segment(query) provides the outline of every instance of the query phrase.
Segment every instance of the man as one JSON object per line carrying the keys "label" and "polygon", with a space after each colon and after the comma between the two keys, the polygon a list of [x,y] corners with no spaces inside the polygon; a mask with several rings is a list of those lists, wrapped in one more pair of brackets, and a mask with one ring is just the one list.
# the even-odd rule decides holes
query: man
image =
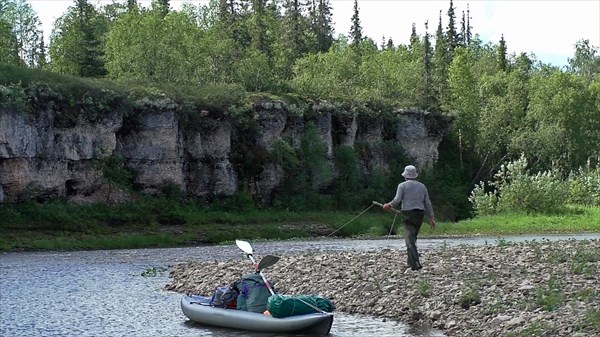
{"label": "man", "polygon": [[408,264],[411,269],[416,271],[422,268],[419,260],[419,256],[416,245],[417,237],[424,218],[424,214],[427,213],[432,229],[435,229],[436,225],[433,209],[426,186],[422,183],[416,180],[418,174],[414,165],[406,166],[402,175],[406,180],[398,185],[395,197],[391,202],[384,204],[383,209],[388,210],[396,206],[401,203],[401,208],[405,242],[407,248]]}

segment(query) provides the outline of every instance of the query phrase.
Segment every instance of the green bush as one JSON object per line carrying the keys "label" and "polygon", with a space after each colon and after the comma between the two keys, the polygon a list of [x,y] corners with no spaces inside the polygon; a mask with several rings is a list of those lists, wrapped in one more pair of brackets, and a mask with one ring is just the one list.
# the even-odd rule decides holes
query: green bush
{"label": "green bush", "polygon": [[475,186],[469,198],[477,215],[485,215],[499,213],[514,212],[537,213],[552,213],[565,207],[568,196],[565,184],[556,172],[552,171],[539,172],[532,174],[527,170],[527,159],[523,156],[518,160],[501,166],[499,172],[494,175],[494,180],[486,185],[492,189],[487,190],[485,182]]}
{"label": "green bush", "polygon": [[572,173],[568,179],[570,195],[569,196],[570,203],[591,206],[600,206],[600,166],[593,169],[589,165],[585,168],[580,168],[577,173]]}
{"label": "green bush", "polygon": [[0,85],[0,109],[13,109],[19,111],[27,111],[27,104],[28,100],[24,91],[20,83],[17,84],[9,84],[6,86]]}
{"label": "green bush", "polygon": [[497,213],[497,208],[498,198],[497,191],[494,190],[490,191],[485,190],[490,185],[482,182],[476,185],[470,195],[469,200],[473,205],[475,216],[493,215]]}

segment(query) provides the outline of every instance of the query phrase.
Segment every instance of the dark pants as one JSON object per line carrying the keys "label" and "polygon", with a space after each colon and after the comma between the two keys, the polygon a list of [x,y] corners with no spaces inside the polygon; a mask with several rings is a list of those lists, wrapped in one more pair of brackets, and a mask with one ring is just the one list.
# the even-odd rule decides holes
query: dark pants
{"label": "dark pants", "polygon": [[410,211],[402,211],[403,222],[405,243],[407,248],[407,262],[409,267],[413,270],[418,270],[422,268],[419,260],[419,256],[416,245],[417,237],[419,233],[424,217],[424,210],[412,210]]}

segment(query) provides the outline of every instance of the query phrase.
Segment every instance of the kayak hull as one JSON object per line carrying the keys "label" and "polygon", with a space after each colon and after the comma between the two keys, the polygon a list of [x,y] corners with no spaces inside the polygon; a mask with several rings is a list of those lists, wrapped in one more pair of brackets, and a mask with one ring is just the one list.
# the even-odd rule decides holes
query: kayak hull
{"label": "kayak hull", "polygon": [[293,333],[320,335],[325,335],[329,334],[333,321],[333,313],[314,313],[281,318],[277,318],[259,313],[240,310],[214,307],[210,305],[210,298],[202,296],[193,296],[184,295],[181,300],[181,307],[183,312],[186,317],[195,322],[208,325],[241,330],[264,332]]}

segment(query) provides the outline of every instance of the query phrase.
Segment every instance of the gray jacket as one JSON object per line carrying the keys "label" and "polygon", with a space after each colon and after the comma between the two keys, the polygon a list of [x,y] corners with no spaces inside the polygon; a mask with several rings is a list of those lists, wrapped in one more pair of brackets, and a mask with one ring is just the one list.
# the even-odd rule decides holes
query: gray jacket
{"label": "gray jacket", "polygon": [[434,217],[433,207],[429,198],[427,189],[425,185],[418,181],[410,179],[403,182],[398,185],[396,194],[394,198],[389,204],[394,207],[401,203],[401,211],[420,210],[424,210],[430,218]]}

